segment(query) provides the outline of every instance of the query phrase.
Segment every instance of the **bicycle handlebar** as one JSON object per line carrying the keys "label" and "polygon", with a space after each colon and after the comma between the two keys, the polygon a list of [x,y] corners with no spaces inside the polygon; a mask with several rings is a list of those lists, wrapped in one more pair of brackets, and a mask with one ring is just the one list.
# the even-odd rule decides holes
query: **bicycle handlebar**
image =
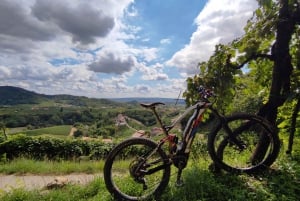
{"label": "bicycle handlebar", "polygon": [[213,90],[211,89],[207,89],[203,86],[199,86],[198,91],[201,97],[202,98],[206,100],[211,97],[216,97],[216,96]]}

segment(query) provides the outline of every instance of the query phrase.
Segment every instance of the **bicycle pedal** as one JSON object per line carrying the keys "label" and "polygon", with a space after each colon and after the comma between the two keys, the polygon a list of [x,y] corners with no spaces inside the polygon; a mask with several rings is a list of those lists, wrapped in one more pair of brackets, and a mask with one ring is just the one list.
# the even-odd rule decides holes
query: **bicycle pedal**
{"label": "bicycle pedal", "polygon": [[183,180],[178,180],[175,182],[175,186],[178,187],[182,187],[184,184]]}

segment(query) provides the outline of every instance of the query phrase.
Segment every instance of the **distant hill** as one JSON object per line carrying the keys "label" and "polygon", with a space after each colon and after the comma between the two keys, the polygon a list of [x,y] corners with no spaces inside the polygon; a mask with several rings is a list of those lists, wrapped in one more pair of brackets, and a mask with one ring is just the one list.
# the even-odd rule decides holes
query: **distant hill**
{"label": "distant hill", "polygon": [[64,95],[47,95],[41,94],[31,91],[26,90],[22,88],[11,86],[0,86],[0,105],[8,105],[31,104],[45,104],[46,102],[64,104],[78,106],[93,106],[98,105],[96,106],[103,105],[119,105],[123,103],[142,103],[161,102],[167,104],[174,104],[176,103],[181,105],[186,103],[183,99],[162,98],[118,98],[104,99],[90,98],[82,96]]}
{"label": "distant hill", "polygon": [[117,102],[126,103],[146,103],[161,102],[167,104],[176,104],[176,103],[180,105],[185,104],[185,100],[183,99],[179,99],[165,98],[145,98],[134,97],[130,98],[116,98],[110,99]]}
{"label": "distant hill", "polygon": [[8,105],[27,104],[37,104],[42,101],[45,100],[46,100],[46,97],[44,95],[38,94],[34,92],[29,91],[18,87],[6,86],[0,86],[0,104],[3,105]]}
{"label": "distant hill", "polygon": [[8,105],[31,104],[41,104],[47,102],[58,103],[79,106],[90,106],[102,104],[107,105],[117,105],[119,104],[111,100],[105,99],[88,98],[83,96],[61,95],[49,95],[39,94],[35,92],[29,91],[22,88],[10,86],[0,86],[0,105]]}
{"label": "distant hill", "polygon": [[[0,86],[0,121],[5,122],[7,128],[12,128],[21,127],[38,128],[59,125],[73,125],[76,123],[83,123],[90,124],[98,121],[97,125],[105,126],[110,123],[115,124],[114,119],[120,112],[140,121],[145,120],[144,124],[154,122],[154,116],[150,113],[148,111],[142,110],[137,113],[135,108],[140,109],[142,108],[137,106],[139,103],[160,102],[170,105],[175,105],[176,101],[175,99],[161,98],[132,98],[110,99],[104,99],[90,98],[82,96],[62,95],[49,95],[41,94],[23,89],[18,87],[6,86]],[[178,100],[178,104],[183,104],[184,100]]]}

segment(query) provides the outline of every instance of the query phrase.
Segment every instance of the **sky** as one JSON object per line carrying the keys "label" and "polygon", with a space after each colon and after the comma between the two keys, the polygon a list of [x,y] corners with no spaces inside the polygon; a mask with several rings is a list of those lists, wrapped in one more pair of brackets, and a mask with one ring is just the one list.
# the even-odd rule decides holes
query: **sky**
{"label": "sky", "polygon": [[186,88],[186,78],[199,73],[196,65],[200,62],[207,61],[212,54],[216,44],[226,44],[243,35],[243,28],[251,17],[258,6],[256,0],[87,0],[0,0],[0,86],[15,86],[39,93],[46,94],[66,94],[99,98],[148,97],[177,98]]}

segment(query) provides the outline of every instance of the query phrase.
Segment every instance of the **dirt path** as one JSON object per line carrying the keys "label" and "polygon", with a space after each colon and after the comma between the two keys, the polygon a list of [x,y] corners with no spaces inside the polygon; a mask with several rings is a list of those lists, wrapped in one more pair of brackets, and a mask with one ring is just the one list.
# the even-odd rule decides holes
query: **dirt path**
{"label": "dirt path", "polygon": [[82,184],[82,185],[86,184],[97,178],[102,176],[99,174],[93,175],[95,174],[71,174],[69,175],[64,175],[60,176],[54,175],[26,175],[22,176],[16,175],[0,175],[0,191],[5,191],[7,192],[13,189],[22,188],[27,189],[25,190],[41,189],[45,188],[45,189],[54,187],[57,185],[63,185],[71,183],[74,184]]}
{"label": "dirt path", "polygon": [[78,130],[76,129],[78,128],[72,127],[70,131],[69,136],[74,136],[74,132]]}

